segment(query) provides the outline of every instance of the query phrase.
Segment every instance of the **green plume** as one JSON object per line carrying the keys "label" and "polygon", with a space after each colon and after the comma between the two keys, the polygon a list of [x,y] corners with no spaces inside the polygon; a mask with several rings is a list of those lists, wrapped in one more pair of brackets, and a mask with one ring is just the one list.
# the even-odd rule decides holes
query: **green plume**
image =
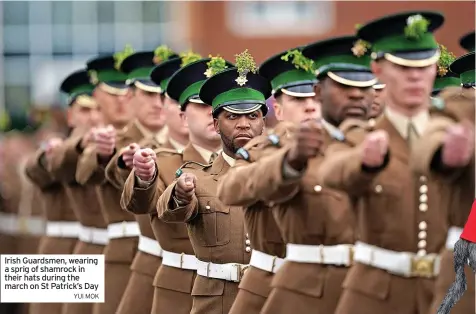
{"label": "green plume", "polygon": [[167,46],[165,45],[161,45],[155,49],[154,54],[153,62],[156,64],[166,61],[173,55],[174,55],[174,51]]}
{"label": "green plume", "polygon": [[419,40],[426,32],[427,34],[429,23],[430,25],[430,21],[419,14],[408,17],[407,21],[407,25],[404,30],[404,33],[407,38],[415,40]]}
{"label": "green plume", "polygon": [[2,112],[0,115],[0,131],[4,131],[8,129],[10,125],[10,119],[9,115],[6,112]]}
{"label": "green plume", "polygon": [[115,66],[116,69],[119,70],[123,61],[129,56],[133,54],[135,52],[131,45],[127,44],[124,49],[123,51],[118,52],[114,54]]}
{"label": "green plume", "polygon": [[450,65],[456,58],[456,57],[453,53],[448,51],[446,47],[444,45],[438,44],[440,52],[440,57],[437,64],[438,75],[442,77],[446,75],[448,71]]}
{"label": "green plume", "polygon": [[290,57],[292,58],[291,63],[298,69],[300,69],[313,74],[315,69],[314,68],[314,61],[304,56],[300,50],[295,49],[289,51],[284,55],[280,58],[283,60],[287,62],[289,62]]}
{"label": "green plume", "polygon": [[202,57],[200,54],[195,53],[190,50],[189,51],[180,53],[180,57],[182,58],[181,67],[183,67],[191,63],[199,60],[203,58]]}
{"label": "green plume", "polygon": [[248,51],[248,49],[246,49],[246,50],[239,54],[235,55],[236,59],[235,65],[237,69],[237,71],[239,75],[237,80],[236,80],[239,85],[243,86],[247,81],[246,77],[248,73],[256,73],[257,71],[257,67],[253,57]]}
{"label": "green plume", "polygon": [[208,57],[212,59],[207,63],[208,68],[204,74],[208,78],[228,68],[225,59],[224,59],[218,55],[216,57],[212,57],[210,54]]}

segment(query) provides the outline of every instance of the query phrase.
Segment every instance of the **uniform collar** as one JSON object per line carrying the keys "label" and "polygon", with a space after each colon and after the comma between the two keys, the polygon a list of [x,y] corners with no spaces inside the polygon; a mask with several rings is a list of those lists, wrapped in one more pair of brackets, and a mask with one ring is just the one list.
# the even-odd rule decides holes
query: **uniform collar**
{"label": "uniform collar", "polygon": [[172,146],[176,151],[181,152],[184,150],[185,146],[174,140],[170,137],[169,136],[168,140]]}
{"label": "uniform collar", "polygon": [[[213,153],[213,152],[206,149],[196,144],[192,144],[193,146],[196,150],[202,157],[207,163],[210,159]],[[215,153],[219,154],[222,151],[221,148],[220,150]]]}
{"label": "uniform collar", "polygon": [[398,112],[387,106],[386,105],[384,113],[388,119],[392,124],[398,132],[404,139],[408,139],[408,125],[410,122],[413,123],[415,129],[419,136],[421,136],[426,127],[428,122],[430,118],[428,110],[423,110],[419,112],[419,113],[412,117],[408,117]]}
{"label": "uniform collar", "polygon": [[235,159],[229,156],[225,153],[223,151],[221,152],[223,159],[231,166],[229,167],[233,167],[235,164]]}
{"label": "uniform collar", "polygon": [[136,119],[134,122],[135,125],[145,138],[152,138],[156,140],[159,144],[163,144],[167,141],[168,128],[165,126],[158,132],[154,134]]}

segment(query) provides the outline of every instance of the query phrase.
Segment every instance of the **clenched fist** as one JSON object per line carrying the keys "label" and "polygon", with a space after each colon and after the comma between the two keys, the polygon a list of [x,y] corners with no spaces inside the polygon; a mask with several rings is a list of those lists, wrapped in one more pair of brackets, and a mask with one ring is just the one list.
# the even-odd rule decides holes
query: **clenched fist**
{"label": "clenched fist", "polygon": [[80,143],[79,145],[81,150],[83,150],[94,140],[94,136],[98,129],[95,127],[93,127],[88,130],[82,138]]}
{"label": "clenched fist", "polygon": [[104,128],[98,128],[93,134],[94,141],[97,150],[97,154],[102,157],[110,157],[114,152],[116,141],[116,132],[114,128],[110,125]]}
{"label": "clenched fist", "polygon": [[64,141],[60,138],[55,137],[46,141],[46,142],[44,145],[44,150],[46,158],[50,159],[53,149],[61,145],[63,142]]}
{"label": "clenched fist", "polygon": [[323,142],[323,134],[322,127],[321,123],[315,120],[310,120],[302,123],[297,131],[294,144],[290,150],[287,156],[287,161],[289,165],[293,168],[297,170],[301,170],[305,168],[307,164],[308,159],[315,157],[318,154]]}
{"label": "clenched fist", "polygon": [[156,169],[156,163],[155,165],[156,158],[156,154],[150,147],[145,149],[139,149],[134,153],[132,161],[134,171],[136,176],[140,179],[144,181],[150,181],[153,179]]}
{"label": "clenched fist", "polygon": [[474,125],[469,122],[463,122],[463,123],[449,127],[445,136],[442,151],[442,160],[443,164],[449,167],[464,167],[469,163],[474,153]]}
{"label": "clenched fist", "polygon": [[196,183],[196,179],[197,179],[195,175],[190,173],[183,173],[179,178],[175,187],[175,193],[174,198],[175,196],[176,200],[183,204],[188,204],[190,203],[195,192]]}
{"label": "clenched fist", "polygon": [[124,163],[128,169],[132,169],[133,165],[133,161],[134,155],[140,148],[140,147],[137,143],[133,143],[123,149],[122,154],[121,156]]}
{"label": "clenched fist", "polygon": [[362,144],[362,164],[367,167],[372,168],[380,167],[384,163],[385,157],[388,152],[388,144],[389,140],[388,137],[388,133],[382,130],[378,130],[368,134],[365,138]]}

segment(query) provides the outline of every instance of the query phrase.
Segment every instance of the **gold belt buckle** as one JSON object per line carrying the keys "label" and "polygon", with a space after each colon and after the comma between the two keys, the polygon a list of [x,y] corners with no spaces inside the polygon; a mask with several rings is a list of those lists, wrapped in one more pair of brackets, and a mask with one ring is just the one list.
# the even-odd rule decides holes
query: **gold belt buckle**
{"label": "gold belt buckle", "polygon": [[434,277],[435,258],[421,257],[413,257],[412,259],[411,272],[411,276],[414,277],[421,277],[430,278]]}
{"label": "gold belt buckle", "polygon": [[18,224],[19,231],[23,234],[27,234],[29,230],[27,220],[27,218],[22,216],[23,217],[19,217]]}
{"label": "gold belt buckle", "polygon": [[126,234],[127,229],[126,222],[127,221],[123,221],[122,224],[122,233],[124,237]]}
{"label": "gold belt buckle", "polygon": [[240,282],[245,273],[250,266],[248,265],[246,265],[236,264],[237,272],[237,278],[236,282]]}

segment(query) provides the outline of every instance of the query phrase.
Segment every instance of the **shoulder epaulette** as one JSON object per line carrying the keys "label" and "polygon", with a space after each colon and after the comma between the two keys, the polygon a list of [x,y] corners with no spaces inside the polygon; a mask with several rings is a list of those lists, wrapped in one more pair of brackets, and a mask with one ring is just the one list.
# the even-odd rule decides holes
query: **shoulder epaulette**
{"label": "shoulder epaulette", "polygon": [[183,169],[188,168],[196,169],[198,170],[202,170],[211,166],[213,164],[203,164],[198,162],[192,161],[187,161],[179,167],[175,173],[175,177],[178,178],[183,174]]}
{"label": "shoulder epaulette", "polygon": [[161,155],[162,156],[180,155],[183,153],[176,150],[168,148],[160,147],[155,149],[154,150],[157,156]]}

